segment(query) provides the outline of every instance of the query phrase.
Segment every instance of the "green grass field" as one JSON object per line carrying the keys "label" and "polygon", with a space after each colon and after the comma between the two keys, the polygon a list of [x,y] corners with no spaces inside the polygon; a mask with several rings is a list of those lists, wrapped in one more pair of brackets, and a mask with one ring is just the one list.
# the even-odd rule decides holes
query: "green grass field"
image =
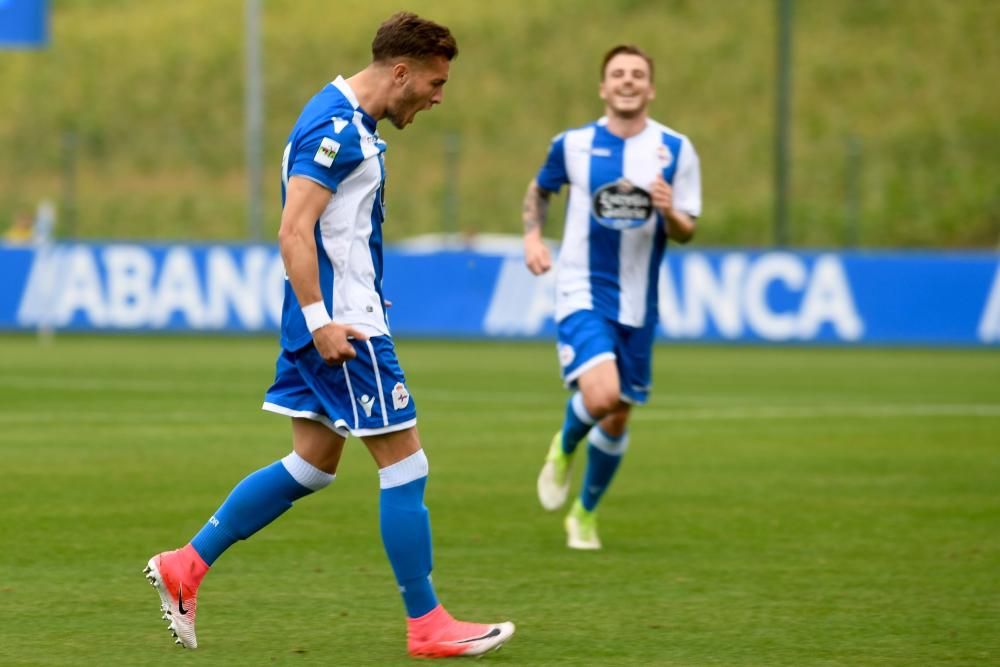
{"label": "green grass field", "polygon": [[[573,553],[564,548],[560,515],[542,512],[534,497],[534,478],[565,401],[551,344],[401,341],[400,352],[421,417],[421,431],[432,469],[428,492],[435,537],[435,579],[440,596],[456,615],[487,620],[509,618],[519,625],[511,644],[485,660],[496,665],[1000,665],[1000,355],[996,351],[756,348],[664,345],[657,350],[654,398],[635,416],[629,453],[601,510],[603,552]],[[271,375],[276,343],[258,338],[60,337],[48,345],[22,336],[0,336],[0,535],[0,665],[406,665],[402,608],[378,537],[376,469],[358,441],[349,444],[335,484],[221,558],[200,591],[198,651],[186,652],[173,646],[141,570],[150,554],[187,542],[241,477],[289,451],[288,421],[257,409]]]}

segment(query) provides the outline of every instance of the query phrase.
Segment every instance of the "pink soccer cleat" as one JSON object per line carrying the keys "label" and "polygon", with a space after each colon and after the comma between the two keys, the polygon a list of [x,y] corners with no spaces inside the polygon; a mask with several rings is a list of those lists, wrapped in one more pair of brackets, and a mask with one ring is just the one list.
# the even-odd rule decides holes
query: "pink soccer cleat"
{"label": "pink soccer cleat", "polygon": [[457,621],[439,604],[436,608],[421,617],[408,619],[408,651],[411,656],[435,658],[459,656],[478,656],[500,648],[514,633],[515,627],[513,623],[483,624]]}
{"label": "pink soccer cleat", "polygon": [[175,638],[175,642],[186,648],[195,649],[197,645],[195,630],[196,600],[197,590],[209,567],[191,545],[189,544],[181,549],[161,553],[151,558],[143,571],[150,583],[156,588],[161,600],[162,619],[169,621],[169,628]]}

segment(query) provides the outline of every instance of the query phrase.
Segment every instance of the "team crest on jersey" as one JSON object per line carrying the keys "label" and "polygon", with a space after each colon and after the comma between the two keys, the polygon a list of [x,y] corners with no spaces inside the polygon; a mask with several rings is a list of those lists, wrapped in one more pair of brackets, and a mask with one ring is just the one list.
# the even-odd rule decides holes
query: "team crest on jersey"
{"label": "team crest on jersey", "polygon": [[593,214],[598,223],[606,227],[616,230],[622,230],[640,226],[645,223],[652,214],[653,208],[650,194],[627,179],[622,178],[617,181],[604,185],[594,193],[592,203]]}
{"label": "team crest on jersey", "polygon": [[392,397],[394,409],[399,410],[406,408],[409,402],[410,396],[405,386],[401,383],[396,383],[392,391]]}
{"label": "team crest on jersey", "polygon": [[665,145],[661,144],[657,149],[656,153],[662,169],[665,169],[671,165],[674,159],[674,156],[671,150]]}
{"label": "team crest on jersey", "polygon": [[327,168],[331,167],[341,146],[340,143],[328,137],[324,137],[314,157],[315,162]]}
{"label": "team crest on jersey", "polygon": [[564,343],[559,343],[557,346],[557,353],[560,364],[564,368],[570,365],[573,361],[575,357],[575,350],[571,345]]}

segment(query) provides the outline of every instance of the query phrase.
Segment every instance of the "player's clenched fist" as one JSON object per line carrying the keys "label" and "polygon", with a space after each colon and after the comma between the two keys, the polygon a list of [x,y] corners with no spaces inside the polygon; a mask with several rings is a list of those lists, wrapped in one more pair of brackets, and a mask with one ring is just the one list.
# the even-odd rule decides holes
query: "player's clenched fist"
{"label": "player's clenched fist", "polygon": [[670,185],[666,182],[661,173],[657,173],[653,182],[650,193],[654,207],[666,216],[672,208],[672,201],[673,191]]}
{"label": "player's clenched fist", "polygon": [[548,271],[552,265],[551,254],[545,242],[539,238],[531,237],[526,237],[524,242],[525,252],[525,262],[529,270],[535,275],[540,275]]}
{"label": "player's clenched fist", "polygon": [[352,327],[331,322],[331,323],[317,329],[313,333],[314,345],[321,356],[328,365],[339,365],[358,356],[349,339],[367,340],[367,336]]}

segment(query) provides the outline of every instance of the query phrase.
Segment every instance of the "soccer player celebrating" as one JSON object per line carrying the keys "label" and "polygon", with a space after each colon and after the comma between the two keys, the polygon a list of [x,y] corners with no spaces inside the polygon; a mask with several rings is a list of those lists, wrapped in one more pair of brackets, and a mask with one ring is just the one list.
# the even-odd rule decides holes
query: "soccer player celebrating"
{"label": "soccer player celebrating", "polygon": [[546,162],[528,188],[523,207],[525,262],[535,276],[550,270],[553,261],[542,237],[550,196],[566,184],[570,185],[556,284],[557,351],[565,384],[575,390],[567,404],[563,427],[553,438],[536,486],[542,507],[553,512],[565,504],[569,490],[572,457],[581,439],[587,437],[587,464],[581,491],[564,522],[570,549],[600,549],[595,509],[612,480],[628,444],[628,423],[631,407],[645,402],[650,388],[652,347],[657,319],[657,282],[668,238],[684,244],[693,237],[701,205],[699,159],[688,138],[649,118],[646,111],[655,94],[652,59],[638,47],[622,44],[611,49],[603,58],[599,94],[605,105],[605,115],[593,123],[560,134],[552,141]]}
{"label": "soccer player celebrating", "polygon": [[195,619],[199,583],[219,556],[235,542],[246,539],[287,511],[296,500],[333,483],[347,435],[360,436],[380,470],[380,533],[406,608],[408,649],[412,656],[435,657],[478,655],[500,647],[515,632],[513,623],[481,624],[455,621],[438,601],[430,577],[432,566],[430,522],[423,498],[429,467],[417,433],[415,409],[389,333],[381,286],[386,144],[377,133],[377,121],[387,117],[397,129],[406,127],[418,113],[440,103],[457,46],[448,28],[402,11],[381,24],[372,43],[373,62],[349,79],[339,77],[308,101],[290,134],[282,162],[283,208],[278,241],[287,275],[275,381],[266,393],[263,409],[291,417],[293,452],[242,480],[194,538],[185,547],[151,557],[144,572],[159,592],[164,617],[182,647],[196,648]]}

